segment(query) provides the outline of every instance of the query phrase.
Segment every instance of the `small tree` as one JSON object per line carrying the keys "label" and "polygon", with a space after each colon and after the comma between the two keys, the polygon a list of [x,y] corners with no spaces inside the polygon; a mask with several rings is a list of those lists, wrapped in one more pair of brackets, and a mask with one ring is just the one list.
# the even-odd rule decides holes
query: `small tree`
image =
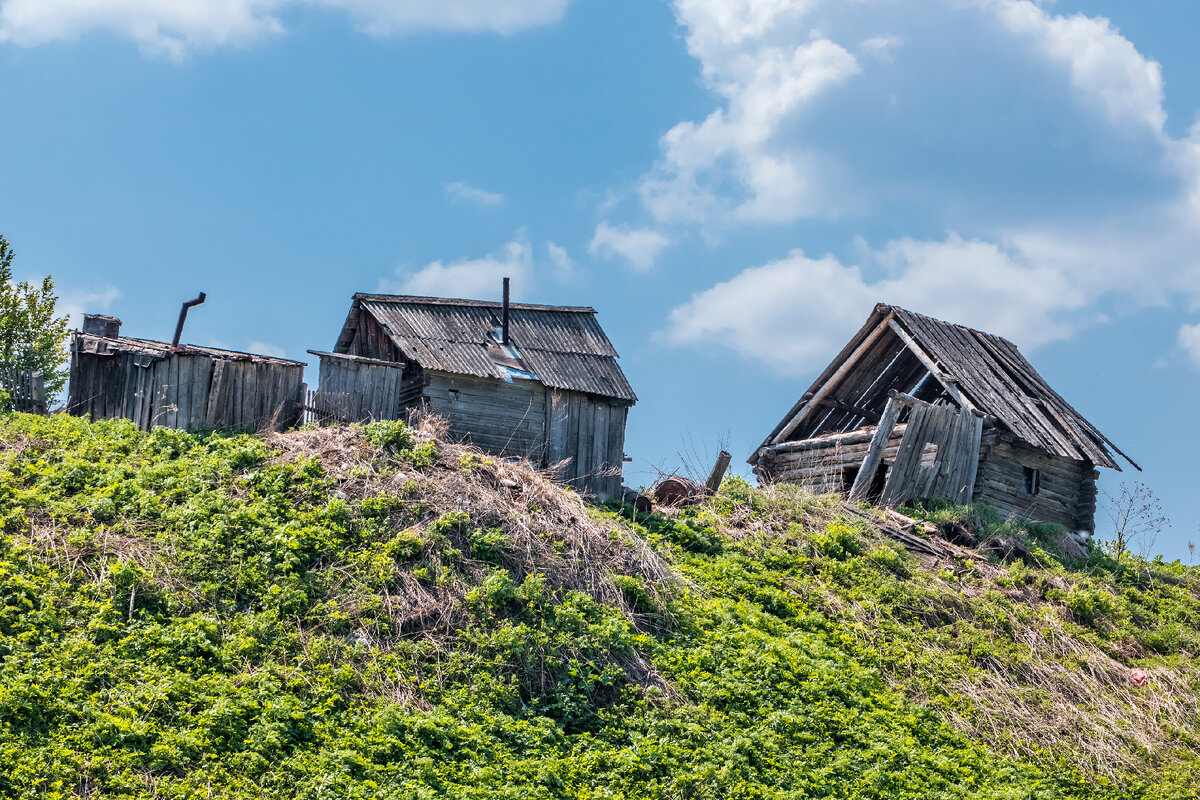
{"label": "small tree", "polygon": [[1122,482],[1119,492],[1115,495],[1104,493],[1103,507],[1114,528],[1113,537],[1105,542],[1105,548],[1118,560],[1128,554],[1132,545],[1138,543],[1140,555],[1147,556],[1154,547],[1158,533],[1171,526],[1157,497],[1144,483],[1135,482],[1132,487]]}
{"label": "small tree", "polygon": [[[67,380],[67,371],[64,366],[67,358],[66,340],[68,328],[68,318],[55,316],[56,298],[52,277],[46,276],[39,286],[26,282],[14,283],[12,265],[14,254],[7,240],[0,235],[0,383],[11,394],[22,376],[42,372],[47,397],[52,398],[62,390]],[[12,397],[4,399],[5,406],[11,410]]]}

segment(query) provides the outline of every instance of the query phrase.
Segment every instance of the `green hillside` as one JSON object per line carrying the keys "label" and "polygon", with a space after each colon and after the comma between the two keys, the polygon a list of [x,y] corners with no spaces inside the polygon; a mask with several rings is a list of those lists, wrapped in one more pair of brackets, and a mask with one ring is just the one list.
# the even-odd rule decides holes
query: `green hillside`
{"label": "green hillside", "polygon": [[[536,474],[439,441],[433,423],[415,432],[397,423],[256,437],[137,431],[127,423],[11,415],[0,417],[0,797],[604,798],[924,798],[1193,797],[1200,750],[1200,572],[1180,565],[1109,559],[1098,551],[1067,564],[1052,551],[1053,531],[1004,523],[982,509],[940,509],[929,517],[1023,540],[1031,563],[918,559],[833,498],[813,498],[781,488],[762,492],[731,479],[706,506],[631,520],[629,508],[595,509]],[[1150,676],[1143,688],[1128,680],[1135,666]]]}

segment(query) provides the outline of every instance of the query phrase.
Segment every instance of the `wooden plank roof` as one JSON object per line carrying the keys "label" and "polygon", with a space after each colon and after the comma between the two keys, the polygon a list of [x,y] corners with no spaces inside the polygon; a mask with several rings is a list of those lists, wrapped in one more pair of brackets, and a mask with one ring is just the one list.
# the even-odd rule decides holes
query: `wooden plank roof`
{"label": "wooden plank roof", "polygon": [[306,366],[305,362],[265,355],[189,344],[182,344],[174,349],[168,342],[120,336],[116,337],[106,337],[74,330],[72,334],[76,342],[76,349],[80,352],[99,355],[133,354],[152,359],[164,359],[176,355],[200,355],[219,360],[248,361],[302,367]]}
{"label": "wooden plank roof", "polygon": [[1024,442],[1050,453],[1119,470],[1114,453],[1140,468],[1048,385],[1012,342],[999,336],[935,319],[895,306],[879,304],[855,336],[762,444],[800,440],[869,423],[882,407],[889,390],[912,392],[922,399],[953,403],[992,417]]}
{"label": "wooden plank roof", "polygon": [[[476,300],[373,294],[357,294],[334,353],[347,353],[360,313],[371,314],[402,353],[425,369],[484,377],[505,379],[507,372],[488,351],[494,348],[493,334],[503,313],[501,303]],[[509,338],[532,373],[546,386],[589,393],[633,404],[638,400],[617,362],[618,354],[598,323],[594,308],[512,303],[510,307]]]}

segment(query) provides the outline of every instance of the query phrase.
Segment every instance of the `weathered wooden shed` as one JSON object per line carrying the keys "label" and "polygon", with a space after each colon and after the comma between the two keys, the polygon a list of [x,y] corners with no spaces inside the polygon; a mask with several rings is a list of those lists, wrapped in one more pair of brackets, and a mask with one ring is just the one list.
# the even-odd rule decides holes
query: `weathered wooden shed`
{"label": "weathered wooden shed", "polygon": [[320,359],[319,385],[315,401],[319,413],[346,421],[400,418],[421,407],[448,419],[451,435],[499,456],[524,458],[541,467],[557,466],[559,477],[584,492],[606,499],[619,495],[627,412],[637,399],[617,362],[618,354],[599,325],[593,308],[501,303],[473,300],[357,293],[333,352],[309,351]]}
{"label": "weathered wooden shed", "polygon": [[819,492],[842,491],[853,500],[871,500],[892,506],[918,498],[944,496],[959,502],[985,502],[1010,515],[1062,524],[1074,530],[1094,530],[1097,466],[1120,470],[1116,455],[1139,467],[1056,393],[1008,339],[881,304],[749,459],[760,482],[779,481],[803,485]]}
{"label": "weathered wooden shed", "polygon": [[303,411],[305,363],[272,357],[192,345],[173,346],[169,343],[120,336],[120,319],[99,315],[85,315],[83,329],[72,333],[67,412],[92,419],[128,418],[144,430],[159,426],[188,429],[257,430],[272,424],[278,431],[297,425]]}

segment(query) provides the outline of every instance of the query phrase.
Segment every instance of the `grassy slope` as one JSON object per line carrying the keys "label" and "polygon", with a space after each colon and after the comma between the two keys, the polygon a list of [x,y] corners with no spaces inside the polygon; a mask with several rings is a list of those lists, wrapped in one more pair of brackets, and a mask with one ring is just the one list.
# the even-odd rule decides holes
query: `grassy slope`
{"label": "grassy slope", "polygon": [[[137,432],[124,423],[12,415],[0,423],[0,796],[273,797],[1186,797],[1196,759],[1198,673],[1187,658],[1200,648],[1200,585],[1195,574],[1176,565],[1114,564],[1101,555],[1066,567],[1044,550],[1037,565],[922,565],[862,522],[839,518],[832,500],[727,484],[716,501],[678,516],[628,520],[584,505],[531,473],[394,426],[298,433],[268,439]],[[1151,684],[1139,690],[1126,681],[1131,666],[1147,668]]]}

